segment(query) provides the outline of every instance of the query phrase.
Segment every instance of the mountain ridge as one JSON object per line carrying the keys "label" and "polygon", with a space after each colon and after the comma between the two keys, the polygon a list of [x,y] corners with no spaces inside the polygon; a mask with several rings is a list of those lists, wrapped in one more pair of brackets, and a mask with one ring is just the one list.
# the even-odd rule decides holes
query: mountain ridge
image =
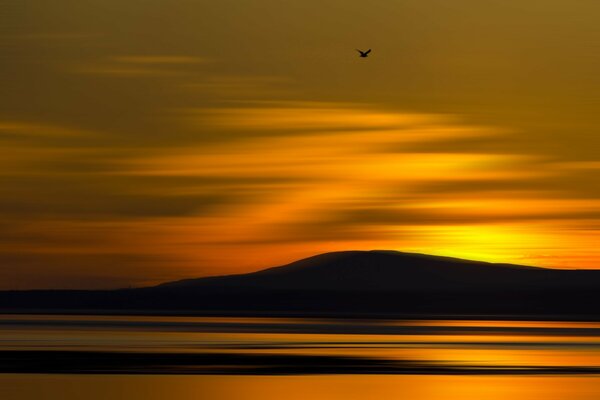
{"label": "mountain ridge", "polygon": [[509,281],[518,274],[529,279],[537,277],[558,275],[560,271],[565,272],[577,270],[560,270],[512,264],[483,262],[450,257],[385,250],[376,250],[364,251],[354,250],[319,254],[286,264],[249,273],[187,279],[159,284],[158,288],[205,288],[212,285],[231,287],[236,286],[243,290],[253,287],[291,289],[320,290],[360,290],[363,285],[365,289],[394,290],[407,289],[401,285],[401,281],[413,285],[418,283],[419,287],[433,289],[444,289],[445,285],[460,286]]}
{"label": "mountain ridge", "polygon": [[600,320],[600,270],[563,270],[507,264],[491,263],[415,253],[376,250],[324,253],[283,265],[245,274],[227,275],[181,280],[144,288],[95,291],[26,291],[0,292],[0,312],[12,312],[142,313],[189,313],[195,315],[285,315],[362,317],[366,318],[411,316],[416,318],[438,316],[472,315],[493,317],[502,316],[542,316],[546,318]]}

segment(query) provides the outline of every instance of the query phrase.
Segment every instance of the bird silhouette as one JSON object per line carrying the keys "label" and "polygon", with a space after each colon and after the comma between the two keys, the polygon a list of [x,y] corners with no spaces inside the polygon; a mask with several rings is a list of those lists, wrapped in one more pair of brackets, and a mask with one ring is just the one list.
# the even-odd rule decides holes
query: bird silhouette
{"label": "bird silhouette", "polygon": [[368,56],[371,51],[371,49],[369,49],[366,51],[362,51],[358,49],[355,49],[360,53],[360,57],[364,58],[368,57]]}

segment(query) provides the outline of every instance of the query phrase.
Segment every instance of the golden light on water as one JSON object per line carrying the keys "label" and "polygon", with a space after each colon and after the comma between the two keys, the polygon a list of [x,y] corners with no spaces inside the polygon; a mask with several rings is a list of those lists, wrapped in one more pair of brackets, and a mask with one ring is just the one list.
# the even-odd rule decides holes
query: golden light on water
{"label": "golden light on water", "polygon": [[[356,400],[390,398],[409,398],[413,400],[437,400],[448,399],[477,400],[484,398],[491,400],[499,400],[510,398],[517,400],[592,400],[597,393],[597,382],[583,377],[548,377],[432,376],[301,376],[294,377],[218,376],[83,376],[75,380],[70,376],[50,375],[41,375],[33,378],[29,376],[0,376],[0,382],[7,385],[7,393],[15,399],[33,399],[43,395],[47,399],[75,400],[83,392],[91,400],[122,396],[134,400],[139,399],[158,400],[166,397],[183,399],[199,396],[205,396],[217,400],[237,399],[242,400],[259,398],[267,400],[275,400],[284,397],[293,400],[302,400],[309,396],[317,400]],[[66,384],[70,390],[64,390]]]}
{"label": "golden light on water", "polygon": [[[593,375],[544,374],[544,368],[563,368],[572,372],[599,364],[597,322],[453,320],[366,320],[279,318],[169,317],[139,316],[8,315],[0,318],[4,328],[0,333],[5,349],[78,351],[133,352],[143,354],[171,353],[214,356],[218,365],[199,366],[191,375],[177,375],[173,365],[164,365],[169,375],[111,374],[94,375],[36,374],[0,374],[0,386],[5,396],[14,400],[47,399],[79,399],[83,393],[91,400],[110,398],[147,399],[207,397],[213,399],[278,399],[282,398],[351,399],[409,398],[417,400],[465,399],[503,399],[507,396],[524,400],[592,400],[600,389],[598,378]],[[299,373],[264,375],[259,373],[261,365],[245,365],[247,374],[194,375],[215,368],[220,372],[225,364],[234,368],[239,355],[250,357],[269,357],[274,356],[316,358],[313,363],[323,362],[324,357],[368,362],[377,360],[384,366],[397,361],[397,366],[447,368],[442,374],[381,374]],[[341,328],[343,333],[331,333],[331,328]],[[371,334],[359,334],[355,332],[367,329]],[[487,368],[496,371],[494,375],[485,372]]]}

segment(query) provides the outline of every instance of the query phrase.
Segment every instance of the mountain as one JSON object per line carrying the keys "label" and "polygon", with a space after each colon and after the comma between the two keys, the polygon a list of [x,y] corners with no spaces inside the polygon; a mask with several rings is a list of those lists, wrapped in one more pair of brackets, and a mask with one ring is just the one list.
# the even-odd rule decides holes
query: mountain
{"label": "mountain", "polygon": [[189,279],[158,285],[162,289],[172,288],[206,290],[224,290],[259,291],[263,290],[379,292],[398,291],[463,290],[520,287],[549,287],[554,286],[562,288],[568,286],[581,287],[600,283],[600,274],[596,271],[570,270],[559,270],[508,264],[499,264],[420,254],[383,250],[349,251],[327,253],[300,260],[283,266],[271,268],[252,273],[235,275]]}
{"label": "mountain", "polygon": [[147,288],[106,291],[26,291],[0,292],[0,311],[33,312],[59,311],[148,312],[152,313],[177,312],[200,314],[252,315],[287,315],[291,314],[371,317],[375,316],[488,315],[542,315],[546,317],[599,319],[600,315],[600,270],[559,270],[507,264],[497,264],[418,254],[381,250],[368,251],[350,251],[327,253],[307,258],[282,266],[245,274],[181,280]]}

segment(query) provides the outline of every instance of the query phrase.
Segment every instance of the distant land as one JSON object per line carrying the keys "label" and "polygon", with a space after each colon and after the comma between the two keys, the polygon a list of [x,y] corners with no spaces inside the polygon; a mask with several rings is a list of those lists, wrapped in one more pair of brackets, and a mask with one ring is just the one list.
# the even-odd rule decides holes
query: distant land
{"label": "distant land", "polygon": [[506,264],[499,264],[385,250],[336,252],[317,255],[282,266],[245,274],[187,279],[145,288],[109,290],[44,290],[0,292],[0,312],[71,312],[176,313],[224,315],[301,315],[359,317],[465,316],[471,315],[495,317],[512,316],[598,320],[600,316],[600,270],[561,270]]}

